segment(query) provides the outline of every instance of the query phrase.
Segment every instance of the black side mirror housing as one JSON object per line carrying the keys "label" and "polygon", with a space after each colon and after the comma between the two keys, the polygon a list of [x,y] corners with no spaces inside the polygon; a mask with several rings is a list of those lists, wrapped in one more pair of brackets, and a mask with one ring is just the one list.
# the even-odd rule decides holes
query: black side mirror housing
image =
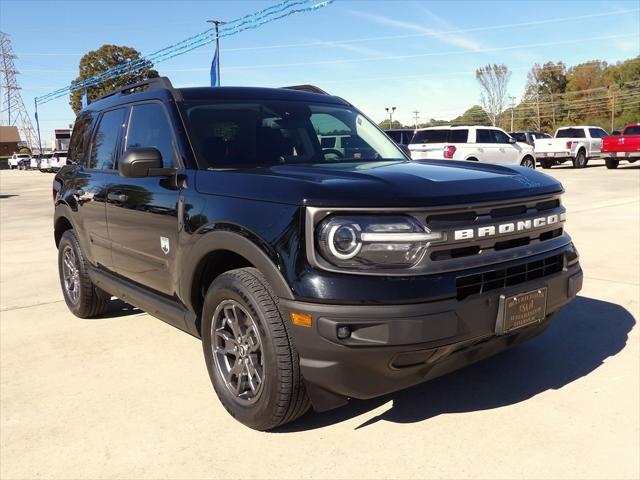
{"label": "black side mirror housing", "polygon": [[151,176],[155,176],[157,170],[164,170],[163,167],[162,155],[158,149],[151,147],[140,147],[128,149],[118,163],[118,169],[120,176],[126,177],[139,178]]}

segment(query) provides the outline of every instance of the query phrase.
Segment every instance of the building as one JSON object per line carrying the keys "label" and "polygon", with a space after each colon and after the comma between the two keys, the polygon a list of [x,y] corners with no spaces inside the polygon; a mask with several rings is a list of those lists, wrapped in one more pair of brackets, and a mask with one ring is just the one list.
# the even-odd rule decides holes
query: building
{"label": "building", "polygon": [[21,142],[18,130],[16,126],[0,126],[0,157],[5,157],[10,156],[14,153],[18,151],[18,146]]}

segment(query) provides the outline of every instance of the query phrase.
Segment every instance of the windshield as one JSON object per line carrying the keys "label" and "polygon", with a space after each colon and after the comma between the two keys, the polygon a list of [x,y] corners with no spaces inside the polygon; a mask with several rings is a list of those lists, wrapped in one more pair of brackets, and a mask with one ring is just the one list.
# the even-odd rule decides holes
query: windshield
{"label": "windshield", "polygon": [[583,129],[579,128],[567,128],[558,130],[556,134],[556,138],[585,138],[585,133]]}
{"label": "windshield", "polygon": [[194,144],[201,164],[206,168],[256,167],[289,164],[308,164],[344,162],[364,162],[386,160],[403,161],[408,160],[395,144],[373,124],[358,112],[350,107],[324,104],[309,104],[304,102],[263,100],[247,102],[235,101],[220,102],[210,101],[186,103],[185,107]]}

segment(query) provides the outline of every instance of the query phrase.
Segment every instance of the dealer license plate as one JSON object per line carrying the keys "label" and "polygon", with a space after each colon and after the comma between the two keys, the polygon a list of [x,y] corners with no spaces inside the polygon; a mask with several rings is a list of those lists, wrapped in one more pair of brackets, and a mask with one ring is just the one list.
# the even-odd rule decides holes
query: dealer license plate
{"label": "dealer license plate", "polygon": [[549,157],[553,157],[556,155],[552,152],[549,152],[545,154],[547,155],[545,156]]}
{"label": "dealer license plate", "polygon": [[619,157],[625,157],[626,155],[626,153],[624,152],[616,152],[616,156]]}
{"label": "dealer license plate", "polygon": [[504,334],[532,324],[541,322],[546,317],[547,291],[547,287],[543,287],[532,291],[510,296],[501,295],[498,316],[496,323],[496,334]]}

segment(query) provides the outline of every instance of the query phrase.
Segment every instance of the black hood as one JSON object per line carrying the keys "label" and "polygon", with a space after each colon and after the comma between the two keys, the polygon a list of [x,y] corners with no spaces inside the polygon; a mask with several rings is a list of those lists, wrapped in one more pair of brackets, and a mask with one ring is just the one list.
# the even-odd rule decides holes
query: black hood
{"label": "black hood", "polygon": [[461,161],[438,161],[356,163],[339,163],[316,165],[289,165],[255,169],[216,170],[198,172],[196,187],[199,192],[258,200],[300,205],[325,206],[432,206],[497,201],[562,192],[562,185],[554,178],[528,168]]}

